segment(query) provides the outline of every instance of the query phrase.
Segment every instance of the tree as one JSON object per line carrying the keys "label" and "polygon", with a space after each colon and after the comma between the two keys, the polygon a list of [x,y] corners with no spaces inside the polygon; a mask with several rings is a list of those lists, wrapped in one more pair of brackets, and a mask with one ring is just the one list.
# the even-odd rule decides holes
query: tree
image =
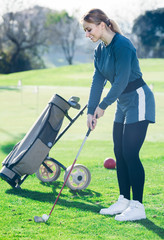
{"label": "tree", "polygon": [[63,51],[65,57],[68,63],[68,64],[72,65],[73,61],[73,59],[76,49],[76,44],[77,40],[80,36],[80,28],[79,23],[75,17],[73,16],[69,16],[67,12],[66,11],[62,11],[60,12],[52,13],[48,14],[47,19],[47,26],[50,27],[52,34],[52,41],[53,43],[55,39],[55,44],[59,44],[61,47]]}
{"label": "tree", "polygon": [[138,51],[139,57],[148,57],[163,58],[164,56],[164,8],[160,8],[155,10],[150,11],[146,11],[145,14],[140,16],[135,20],[132,32],[137,35],[138,41],[139,42],[138,47]]}
{"label": "tree", "polygon": [[18,12],[10,12],[3,15],[3,21],[0,27],[0,67],[1,67],[0,71],[4,73],[8,73],[27,70],[35,68],[43,68],[44,64],[40,56],[40,49],[44,49],[46,46],[46,41],[48,37],[47,30],[45,26],[45,20],[46,18],[45,13],[45,9],[36,6],[36,7]]}

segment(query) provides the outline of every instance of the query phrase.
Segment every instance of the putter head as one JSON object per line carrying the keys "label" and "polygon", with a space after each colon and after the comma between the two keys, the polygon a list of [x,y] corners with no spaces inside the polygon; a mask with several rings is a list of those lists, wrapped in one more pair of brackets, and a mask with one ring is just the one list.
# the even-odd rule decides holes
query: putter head
{"label": "putter head", "polygon": [[47,220],[48,220],[50,216],[45,214],[44,213],[42,217],[36,216],[34,216],[34,221],[37,222],[47,222]]}

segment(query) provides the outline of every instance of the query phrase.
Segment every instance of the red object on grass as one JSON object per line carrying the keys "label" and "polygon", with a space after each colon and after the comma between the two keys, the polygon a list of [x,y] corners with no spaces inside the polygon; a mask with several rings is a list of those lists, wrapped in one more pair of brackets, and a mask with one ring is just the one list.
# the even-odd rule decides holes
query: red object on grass
{"label": "red object on grass", "polygon": [[104,167],[108,169],[115,169],[116,165],[116,161],[112,158],[106,158],[104,161]]}

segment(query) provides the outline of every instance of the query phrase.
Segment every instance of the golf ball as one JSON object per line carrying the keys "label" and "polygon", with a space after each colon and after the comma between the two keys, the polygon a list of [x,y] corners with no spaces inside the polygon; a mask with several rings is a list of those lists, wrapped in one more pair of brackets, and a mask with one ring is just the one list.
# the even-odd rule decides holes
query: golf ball
{"label": "golf ball", "polygon": [[45,214],[43,214],[42,219],[46,222],[49,218],[49,216]]}
{"label": "golf ball", "polygon": [[106,158],[104,162],[104,167],[108,169],[114,169],[116,167],[116,163],[114,159],[110,158]]}

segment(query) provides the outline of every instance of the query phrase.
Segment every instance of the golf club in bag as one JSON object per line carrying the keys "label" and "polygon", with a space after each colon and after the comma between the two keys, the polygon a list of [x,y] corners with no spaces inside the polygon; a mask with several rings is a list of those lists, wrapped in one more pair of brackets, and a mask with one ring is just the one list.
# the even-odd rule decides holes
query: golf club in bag
{"label": "golf club in bag", "polygon": [[50,217],[55,206],[59,198],[64,187],[65,186],[68,179],[72,171],[72,168],[73,170],[75,164],[82,149],[91,131],[91,129],[89,128],[81,145],[79,150],[73,163],[64,182],[62,187],[57,197],[51,210],[49,214],[50,215],[44,214],[43,213],[42,217],[36,216],[34,216],[34,221],[37,222],[47,222]]}
{"label": "golf club in bag", "polygon": [[[20,186],[27,177],[27,176],[32,174],[36,172],[43,163],[47,170],[47,171],[52,172],[52,170],[44,163],[45,159],[48,159],[48,155],[50,150],[54,145],[62,136],[73,123],[83,112],[86,106],[78,113],[76,117],[72,119],[68,114],[68,110],[72,107],[76,109],[80,109],[79,101],[79,97],[72,97],[67,101],[59,95],[55,94],[50,100],[47,106],[33,125],[32,127],[21,141],[15,145],[13,149],[5,159],[2,163],[3,167],[0,172],[0,177],[4,180],[14,188],[20,187]],[[58,133],[62,125],[65,116],[69,119],[70,123],[63,131],[59,136]],[[66,170],[64,166],[57,161],[55,163],[62,167]],[[54,159],[50,158],[50,160],[54,162]]]}

